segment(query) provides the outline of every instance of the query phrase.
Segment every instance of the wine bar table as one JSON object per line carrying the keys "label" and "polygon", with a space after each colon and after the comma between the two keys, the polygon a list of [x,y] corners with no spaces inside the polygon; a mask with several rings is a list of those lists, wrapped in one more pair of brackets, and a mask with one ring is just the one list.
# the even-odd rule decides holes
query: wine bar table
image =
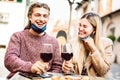
{"label": "wine bar table", "polygon": [[58,73],[48,73],[52,75],[52,77],[48,78],[37,77],[33,77],[29,78],[21,75],[18,73],[17,73],[10,79],[8,80],[108,80],[110,79],[106,79],[101,77],[91,77],[87,76],[75,75],[65,75]]}

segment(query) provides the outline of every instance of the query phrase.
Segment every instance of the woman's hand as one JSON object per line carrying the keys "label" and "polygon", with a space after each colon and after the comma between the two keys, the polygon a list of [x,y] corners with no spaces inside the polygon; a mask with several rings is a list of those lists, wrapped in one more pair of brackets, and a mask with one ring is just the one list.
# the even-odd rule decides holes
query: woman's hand
{"label": "woman's hand", "polygon": [[84,41],[85,46],[92,52],[93,52],[97,49],[96,48],[93,38],[90,37],[88,38]]}
{"label": "woman's hand", "polygon": [[67,73],[71,71],[73,71],[73,65],[70,61],[66,61],[64,60],[62,67],[62,71],[65,73]]}
{"label": "woman's hand", "polygon": [[32,65],[31,69],[32,73],[41,74],[42,74],[48,70],[49,69],[48,65],[49,66],[48,64],[50,63],[46,63],[42,61],[38,61]]}

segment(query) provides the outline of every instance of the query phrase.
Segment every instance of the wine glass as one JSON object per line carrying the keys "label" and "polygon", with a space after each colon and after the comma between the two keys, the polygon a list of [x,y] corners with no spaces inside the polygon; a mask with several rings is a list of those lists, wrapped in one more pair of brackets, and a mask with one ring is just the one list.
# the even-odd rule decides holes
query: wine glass
{"label": "wine glass", "polygon": [[43,44],[42,48],[42,52],[40,53],[40,57],[44,62],[48,62],[52,59],[52,55],[53,51],[52,44]]}
{"label": "wine glass", "polygon": [[67,43],[63,45],[62,46],[61,51],[61,55],[63,59],[64,60],[69,61],[73,56],[72,48],[70,44],[71,43]]}
{"label": "wine glass", "polygon": [[[69,43],[64,44],[66,45],[62,45],[61,50],[61,57],[64,59],[62,60],[68,61],[73,57],[73,53],[71,44]],[[67,74],[74,74],[71,72],[72,71],[65,73]]]}
{"label": "wine glass", "polygon": [[[44,44],[43,43],[40,55],[40,58],[44,61],[42,62],[48,63],[52,58],[53,51],[53,47],[52,44],[46,44],[48,43]],[[43,74],[39,76],[41,76],[41,77],[45,78],[48,77],[46,78],[51,77],[51,75],[46,73]]]}

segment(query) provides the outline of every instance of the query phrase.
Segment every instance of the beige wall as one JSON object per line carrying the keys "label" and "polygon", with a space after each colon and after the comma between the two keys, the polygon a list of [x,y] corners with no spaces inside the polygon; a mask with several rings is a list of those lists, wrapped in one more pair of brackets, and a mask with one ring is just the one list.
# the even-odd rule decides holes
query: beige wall
{"label": "beige wall", "polygon": [[111,12],[112,10],[112,0],[98,0],[98,4],[99,2],[98,7],[98,13],[102,16],[107,14]]}
{"label": "beige wall", "polygon": [[8,23],[4,24],[5,23],[0,23],[0,46],[2,44],[3,45],[7,45],[10,37],[12,34],[14,32],[22,30],[24,28],[25,20],[25,16],[26,4],[26,0],[22,0],[24,1],[22,3],[12,2],[4,1],[0,1],[0,13],[4,14],[2,15],[7,14],[8,15],[7,19]]}

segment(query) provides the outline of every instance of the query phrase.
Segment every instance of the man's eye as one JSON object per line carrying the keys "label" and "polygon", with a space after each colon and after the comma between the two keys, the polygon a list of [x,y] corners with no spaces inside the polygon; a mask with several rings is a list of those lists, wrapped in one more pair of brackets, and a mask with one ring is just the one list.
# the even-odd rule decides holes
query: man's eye
{"label": "man's eye", "polygon": [[47,15],[43,15],[43,17],[47,18],[49,16]]}
{"label": "man's eye", "polygon": [[35,14],[36,17],[41,16],[40,14]]}

